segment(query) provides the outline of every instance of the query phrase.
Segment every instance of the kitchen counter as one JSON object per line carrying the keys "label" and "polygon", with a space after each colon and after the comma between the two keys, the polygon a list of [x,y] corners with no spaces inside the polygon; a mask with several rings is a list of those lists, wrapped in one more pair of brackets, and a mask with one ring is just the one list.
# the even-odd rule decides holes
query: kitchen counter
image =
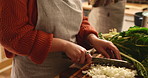
{"label": "kitchen counter", "polygon": [[[127,15],[131,15],[132,17],[136,12],[140,12],[144,9],[142,8],[148,8],[148,5],[144,4],[138,4],[130,3],[126,3],[126,4],[125,8],[126,6],[125,11],[126,16]],[[87,4],[89,3],[87,2],[83,2],[83,9],[86,10],[91,10],[92,8],[92,6]]]}

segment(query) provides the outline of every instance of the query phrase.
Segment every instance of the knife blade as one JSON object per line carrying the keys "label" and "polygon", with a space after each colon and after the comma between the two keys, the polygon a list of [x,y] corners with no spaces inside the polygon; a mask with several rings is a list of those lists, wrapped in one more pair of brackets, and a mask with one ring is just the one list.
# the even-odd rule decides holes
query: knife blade
{"label": "knife blade", "polygon": [[95,64],[98,64],[108,66],[113,66],[120,67],[124,67],[132,69],[135,69],[134,65],[133,65],[130,63],[126,61],[122,60],[113,59],[101,58],[92,58],[92,62]]}
{"label": "knife blade", "polygon": [[[94,64],[106,65],[106,66],[126,67],[126,68],[135,69],[134,65],[131,64],[132,64],[126,61],[123,60],[118,60],[118,59],[108,59],[108,58],[104,58],[104,57],[97,57],[99,54],[95,54],[95,52],[94,51],[97,51],[94,48],[93,49],[87,50],[87,52],[86,52],[87,54],[91,54],[93,57],[92,57],[92,61]],[[93,52],[93,53],[92,52]],[[93,55],[94,55],[94,56]]]}

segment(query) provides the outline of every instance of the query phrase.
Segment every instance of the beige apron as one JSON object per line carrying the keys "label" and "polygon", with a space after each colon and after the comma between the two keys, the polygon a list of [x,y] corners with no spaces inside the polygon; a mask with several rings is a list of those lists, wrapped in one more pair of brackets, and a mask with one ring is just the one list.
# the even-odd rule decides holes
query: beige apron
{"label": "beige apron", "polygon": [[[63,39],[76,43],[76,39],[75,37],[77,33],[78,35],[79,30],[82,20],[82,12],[81,1],[79,0],[37,0],[38,10],[38,19],[36,29],[44,31],[49,33],[53,33],[55,38],[59,38]],[[63,58],[63,52],[56,52],[54,53],[49,53],[48,56],[45,61],[41,64],[35,64],[26,57],[24,56],[16,56],[14,59],[13,64],[11,77],[14,78],[53,78],[61,72],[67,69],[72,63],[69,59],[67,59]]]}
{"label": "beige apron", "polygon": [[124,14],[125,4],[126,0],[119,0],[117,3],[108,5],[106,6],[97,7],[93,7],[89,15],[89,21],[91,25],[95,27],[98,32],[107,33],[109,32],[109,29],[111,29],[115,28],[119,31],[121,31],[122,27]]}

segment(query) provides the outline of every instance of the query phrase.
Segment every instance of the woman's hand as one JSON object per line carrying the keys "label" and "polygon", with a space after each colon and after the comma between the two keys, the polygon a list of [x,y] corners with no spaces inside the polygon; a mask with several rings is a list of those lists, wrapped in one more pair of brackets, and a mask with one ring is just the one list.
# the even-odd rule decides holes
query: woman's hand
{"label": "woman's hand", "polygon": [[57,38],[53,38],[51,47],[50,52],[65,52],[65,53],[73,62],[82,64],[86,63],[90,63],[92,58],[90,54],[86,54],[86,51],[88,51],[84,48],[74,43],[61,39]]}
{"label": "woman's hand", "polygon": [[105,40],[100,39],[95,36],[94,34],[90,34],[88,37],[88,39],[95,49],[99,52],[104,56],[107,58],[120,59],[121,59],[121,57],[118,49],[112,42]]}
{"label": "woman's hand", "polygon": [[87,50],[84,48],[76,44],[69,42],[67,42],[67,45],[66,43],[64,51],[66,54],[73,62],[81,64],[88,63],[90,63],[92,58],[91,59],[91,55],[86,53]]}

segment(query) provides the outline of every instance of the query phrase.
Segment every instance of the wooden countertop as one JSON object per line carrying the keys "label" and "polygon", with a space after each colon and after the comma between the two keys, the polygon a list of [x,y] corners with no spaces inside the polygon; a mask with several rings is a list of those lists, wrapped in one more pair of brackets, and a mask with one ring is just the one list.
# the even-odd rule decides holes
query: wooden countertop
{"label": "wooden countertop", "polygon": [[[136,12],[142,12],[143,8],[148,8],[148,5],[144,4],[140,4],[130,3],[126,3],[126,4],[125,8],[126,6],[125,11],[125,15],[129,15],[133,16]],[[89,6],[87,2],[83,2],[83,9],[87,10],[91,10],[92,8],[92,6],[90,4]]]}

